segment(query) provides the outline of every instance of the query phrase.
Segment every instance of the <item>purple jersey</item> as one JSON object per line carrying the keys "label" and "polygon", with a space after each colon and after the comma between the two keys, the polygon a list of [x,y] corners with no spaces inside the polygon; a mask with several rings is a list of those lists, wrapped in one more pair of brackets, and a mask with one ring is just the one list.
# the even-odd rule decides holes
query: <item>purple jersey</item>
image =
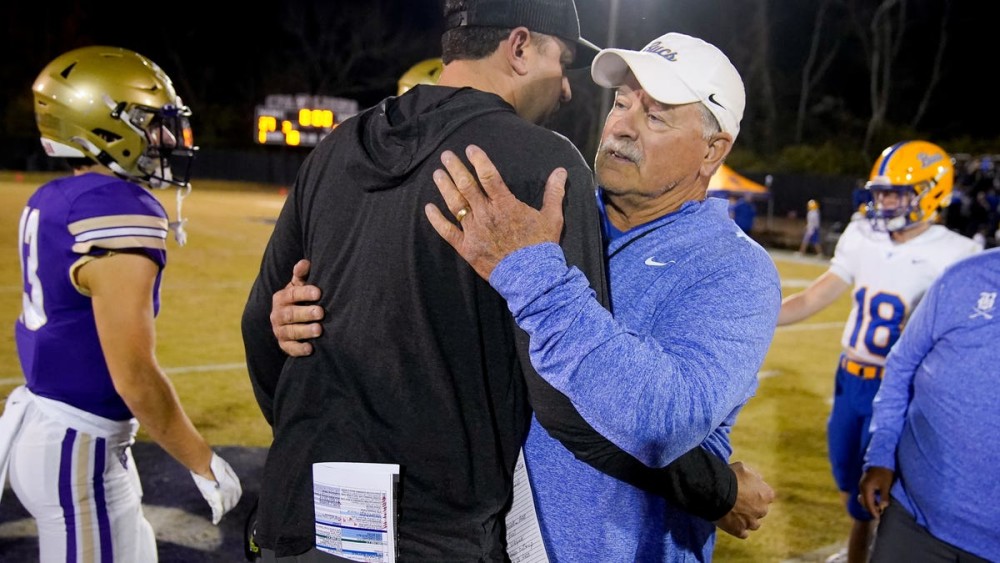
{"label": "purple jersey", "polygon": [[144,188],[116,177],[91,173],[52,181],[37,190],[30,198],[21,216],[19,228],[19,242],[23,289],[23,308],[16,324],[16,345],[28,388],[37,395],[60,401],[94,414],[114,420],[128,420],[132,414],[114,388],[100,345],[90,296],[76,284],[77,269],[94,258],[113,252],[143,252],[161,268],[154,285],[154,315],[159,309],[160,277],[166,262],[167,215],[161,204]]}

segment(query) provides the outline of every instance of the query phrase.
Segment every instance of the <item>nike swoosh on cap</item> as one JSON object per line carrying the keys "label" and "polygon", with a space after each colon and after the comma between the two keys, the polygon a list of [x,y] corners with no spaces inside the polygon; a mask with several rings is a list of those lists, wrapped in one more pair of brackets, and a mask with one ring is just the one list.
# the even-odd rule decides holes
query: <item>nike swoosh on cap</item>
{"label": "nike swoosh on cap", "polygon": [[717,101],[715,98],[715,94],[714,93],[709,95],[708,100],[713,103],[721,107],[725,108],[725,106]]}

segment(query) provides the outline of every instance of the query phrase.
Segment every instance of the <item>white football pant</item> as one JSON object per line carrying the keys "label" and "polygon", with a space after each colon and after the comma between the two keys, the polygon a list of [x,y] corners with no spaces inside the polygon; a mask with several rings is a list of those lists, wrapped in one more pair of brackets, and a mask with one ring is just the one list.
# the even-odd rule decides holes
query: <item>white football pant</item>
{"label": "white football pant", "polygon": [[154,531],[141,510],[142,489],[130,448],[139,425],[134,421],[116,422],[81,411],[63,403],[34,396],[33,404],[28,406],[18,437],[11,451],[9,472],[12,489],[37,522],[41,563],[156,563],[157,555]]}

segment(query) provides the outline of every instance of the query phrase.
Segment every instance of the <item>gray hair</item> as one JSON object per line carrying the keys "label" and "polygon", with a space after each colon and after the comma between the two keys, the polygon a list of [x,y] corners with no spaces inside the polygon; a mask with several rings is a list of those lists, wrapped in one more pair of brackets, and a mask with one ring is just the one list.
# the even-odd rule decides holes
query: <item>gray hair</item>
{"label": "gray hair", "polygon": [[699,103],[698,105],[701,112],[703,132],[702,132],[703,138],[707,141],[714,135],[721,132],[721,127],[717,119],[714,115],[704,103]]}

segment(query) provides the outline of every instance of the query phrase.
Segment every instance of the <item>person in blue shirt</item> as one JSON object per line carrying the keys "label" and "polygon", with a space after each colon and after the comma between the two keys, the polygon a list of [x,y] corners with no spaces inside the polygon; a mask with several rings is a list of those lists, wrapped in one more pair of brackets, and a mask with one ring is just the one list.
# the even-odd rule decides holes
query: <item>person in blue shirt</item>
{"label": "person in blue shirt", "polygon": [[[771,257],[730,220],[726,200],[706,197],[709,180],[728,155],[738,132],[746,95],[739,74],[721,50],[697,38],[670,32],[638,51],[604,49],[590,67],[597,84],[618,89],[595,160],[609,269],[612,311],[602,308],[581,272],[567,265],[560,246],[564,170],[558,169],[550,176],[540,212],[513,197],[486,154],[476,146],[465,150],[483,188],[455,153],[445,152],[435,181],[457,225],[431,203],[425,209],[433,227],[505,299],[519,326],[529,334],[531,361],[542,377],[570,398],[582,416],[602,435],[650,466],[663,466],[697,445],[726,460],[731,453],[729,435],[738,413],[756,391],[758,371],[773,336],[781,300],[780,281]],[[545,434],[532,427],[524,451],[545,543],[557,561],[709,561],[714,547],[714,526],[638,489],[585,466]]]}
{"label": "person in blue shirt", "polygon": [[1000,339],[1000,249],[991,249],[954,263],[932,285],[912,315],[903,334],[887,357],[885,376],[874,400],[869,442],[858,498],[869,512],[880,516],[872,562],[915,561],[1000,561],[1000,490],[996,479],[1000,458],[1000,409],[996,344]]}
{"label": "person in blue shirt", "polygon": [[730,216],[739,227],[748,235],[751,233],[756,214],[755,208],[750,196],[746,195],[741,197],[736,195],[730,195]]}
{"label": "person in blue shirt", "polygon": [[[599,204],[610,268],[614,317],[580,283],[579,270],[567,268],[557,244],[536,245],[503,261],[507,282],[492,285],[506,298],[520,325],[531,334],[531,360],[540,373],[570,398],[583,416],[604,436],[651,467],[664,467],[687,450],[702,450],[727,460],[731,450],[727,436],[737,413],[756,388],[756,375],[773,335],[781,297],[776,269],[767,254],[729,219],[725,200],[706,197],[708,182],[729,151],[738,131],[745,99],[742,80],[722,51],[696,38],[670,33],[649,44],[643,51],[605,50],[595,61],[591,74],[600,85],[620,88],[596,164],[601,184]],[[703,561],[711,558],[715,524],[601,472],[578,460],[533,420],[524,450],[546,547],[550,561]],[[320,306],[295,304],[319,297],[319,289],[303,283],[309,263],[302,261],[286,289],[275,293],[271,317],[274,335],[291,355],[310,354],[309,343],[295,344],[295,338],[312,338],[322,333]],[[748,486],[741,480],[733,513],[747,514],[745,503],[755,504],[738,537],[758,528],[773,494],[769,487]],[[479,208],[443,191],[445,201],[456,218],[471,228],[482,220]],[[550,287],[553,302],[533,301],[554,315],[539,329],[534,306],[519,310],[514,304],[529,301]],[[507,234],[531,237],[516,214],[495,217],[494,226]],[[428,210],[438,232],[448,221]],[[562,215],[547,240],[559,241]],[[450,151],[446,159],[453,164],[458,161]]]}

